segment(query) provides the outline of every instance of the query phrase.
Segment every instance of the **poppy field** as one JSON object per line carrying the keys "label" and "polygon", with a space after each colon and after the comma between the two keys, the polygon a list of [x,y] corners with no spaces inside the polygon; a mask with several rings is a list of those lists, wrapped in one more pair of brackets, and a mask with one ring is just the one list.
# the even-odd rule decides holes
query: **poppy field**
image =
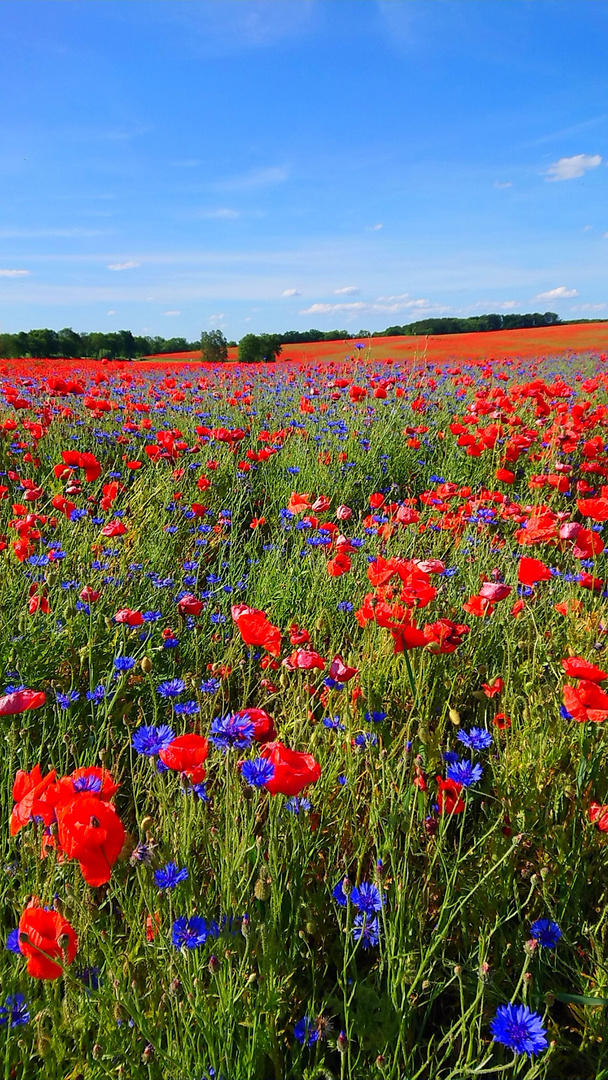
{"label": "poppy field", "polygon": [[0,1075],[5,1079],[245,1080],[530,1078],[607,1080],[608,954],[608,611],[608,356],[601,346],[487,353],[387,355],[386,340],[347,344],[349,357],[218,368],[184,359],[137,363],[45,360],[0,361],[1,758],[0,763]]}

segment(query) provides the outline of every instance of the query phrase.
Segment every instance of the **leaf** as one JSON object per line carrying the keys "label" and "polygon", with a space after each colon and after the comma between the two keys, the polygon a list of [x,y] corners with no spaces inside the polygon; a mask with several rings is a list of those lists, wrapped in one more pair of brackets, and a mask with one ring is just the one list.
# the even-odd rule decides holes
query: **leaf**
{"label": "leaf", "polygon": [[584,996],[576,994],[560,993],[556,993],[552,996],[557,1000],[563,1003],[581,1004],[591,1006],[603,1006],[608,1005],[608,998]]}

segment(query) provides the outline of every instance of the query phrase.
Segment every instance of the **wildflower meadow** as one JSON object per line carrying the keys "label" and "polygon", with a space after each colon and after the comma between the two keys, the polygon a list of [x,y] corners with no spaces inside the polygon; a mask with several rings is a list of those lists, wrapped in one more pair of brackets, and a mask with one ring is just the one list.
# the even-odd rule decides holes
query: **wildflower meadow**
{"label": "wildflower meadow", "polygon": [[599,324],[584,346],[557,349],[557,332],[526,350],[505,332],[482,350],[390,352],[391,342],[348,341],[341,356],[299,355],[272,365],[207,364],[173,357],[157,362],[18,360],[0,362],[1,655],[0,1074],[4,1079],[249,1080],[462,1080],[467,1077],[607,1080],[608,938],[606,899],[608,860],[608,569],[605,549],[608,514],[608,359]]}

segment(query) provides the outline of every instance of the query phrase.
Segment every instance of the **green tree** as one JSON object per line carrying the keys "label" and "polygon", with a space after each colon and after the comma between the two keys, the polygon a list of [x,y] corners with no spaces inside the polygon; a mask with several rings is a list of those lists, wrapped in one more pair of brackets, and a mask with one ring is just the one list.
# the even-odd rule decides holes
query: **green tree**
{"label": "green tree", "polygon": [[201,335],[201,356],[203,361],[214,363],[219,363],[227,360],[228,352],[228,343],[222,331],[218,329],[210,331],[203,331]]}
{"label": "green tree", "polygon": [[250,363],[264,361],[274,361],[282,349],[281,335],[277,334],[246,334],[239,343],[238,352],[238,360],[243,363]]}

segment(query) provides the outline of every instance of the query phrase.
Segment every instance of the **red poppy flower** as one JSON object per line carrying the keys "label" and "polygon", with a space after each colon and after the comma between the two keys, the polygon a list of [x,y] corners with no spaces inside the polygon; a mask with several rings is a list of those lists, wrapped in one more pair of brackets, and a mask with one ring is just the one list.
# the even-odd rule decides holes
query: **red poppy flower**
{"label": "red poppy flower", "polygon": [[53,807],[42,800],[42,796],[55,779],[56,771],[52,770],[43,778],[40,767],[37,763],[29,773],[22,770],[17,771],[12,793],[15,804],[12,811],[10,822],[10,834],[14,835],[35,816],[42,818],[45,824],[50,824],[54,816]]}
{"label": "red poppy flower", "polygon": [[470,628],[463,624],[458,624],[446,619],[441,619],[432,624],[425,624],[423,631],[431,652],[444,654],[454,652],[461,644],[464,636],[470,632]]}
{"label": "red poppy flower", "polygon": [[241,719],[246,718],[253,724],[254,728],[253,738],[256,742],[261,743],[269,742],[274,739],[276,735],[276,731],[272,717],[263,709],[259,708],[245,708],[234,714],[234,719]]}
{"label": "red poppy flower", "polygon": [[467,600],[463,605],[463,609],[466,613],[477,617],[481,617],[492,614],[494,610],[494,603],[489,599],[480,595],[474,595]]}
{"label": "red poppy flower", "polygon": [[38,898],[34,898],[22,914],[19,924],[19,949],[27,959],[27,973],[35,978],[51,980],[62,976],[64,965],[73,963],[77,949],[77,937],[70,923],[60,913],[53,910],[47,911],[41,907]]}
{"label": "red poppy flower", "polygon": [[526,557],[522,557],[519,564],[518,577],[519,582],[524,585],[530,587],[539,581],[550,580],[552,576],[549,568],[540,560]]}
{"label": "red poppy flower", "polygon": [[608,678],[608,674],[595,665],[580,657],[572,656],[561,660],[562,666],[567,676],[573,678],[591,680],[589,681],[599,683]]}
{"label": "red poppy flower", "polygon": [[482,583],[479,592],[479,596],[485,599],[489,600],[493,603],[499,602],[509,596],[512,590],[512,587],[499,582],[490,582],[486,581]]}
{"label": "red poppy flower", "polygon": [[15,715],[25,711],[38,708],[44,705],[46,701],[46,696],[44,692],[27,689],[23,689],[7,695],[0,697],[0,715]]}
{"label": "red poppy flower", "polygon": [[143,616],[140,612],[126,608],[118,611],[114,617],[114,622],[121,624],[125,624],[132,627],[142,625],[144,621]]}
{"label": "red poppy flower", "polygon": [[182,615],[189,615],[198,616],[204,608],[204,603],[191,594],[188,594],[181,599],[178,603],[178,607]]}
{"label": "red poppy flower", "polygon": [[596,521],[604,521],[608,520],[608,498],[603,497],[601,498],[577,499],[577,506],[580,512],[585,516],[590,517]]}
{"label": "red poppy flower", "polygon": [[360,669],[344,664],[341,656],[336,655],[331,662],[329,674],[331,678],[340,683],[345,683],[358,674]]}
{"label": "red poppy flower", "polygon": [[352,564],[348,555],[342,551],[337,554],[334,558],[329,560],[327,564],[327,570],[330,576],[339,577],[350,571]]}
{"label": "red poppy flower", "polygon": [[281,645],[281,630],[270,623],[265,612],[251,608],[246,605],[240,604],[233,606],[231,610],[233,619],[236,623],[243,639],[246,644],[252,646],[261,646],[274,656],[279,656]]}
{"label": "red poppy flower", "polygon": [[493,725],[500,729],[500,730],[504,730],[511,727],[511,719],[506,714],[502,713],[497,713],[493,720]]}
{"label": "red poppy flower", "polygon": [[264,785],[271,794],[282,794],[288,796],[296,796],[307,786],[316,782],[321,774],[321,768],[312,755],[291,750],[278,741],[265,744],[260,751],[261,756],[273,764],[275,771],[273,778]]}
{"label": "red poppy flower", "polygon": [[490,684],[485,683],[481,686],[487,698],[492,698],[501,693],[504,688],[504,681],[502,677],[498,677]]}
{"label": "red poppy flower", "polygon": [[603,805],[593,800],[590,805],[588,813],[590,821],[596,825],[599,831],[608,832],[608,805]]}
{"label": "red poppy flower", "polygon": [[600,723],[608,719],[608,696],[596,683],[586,679],[580,679],[576,687],[566,683],[563,689],[564,706],[570,715],[579,722],[589,722]]}
{"label": "red poppy flower", "polygon": [[462,785],[453,780],[440,778],[440,776],[436,776],[438,788],[437,801],[441,813],[449,815],[461,813],[465,810],[465,803],[461,796]]}
{"label": "red poppy flower", "polygon": [[186,734],[176,738],[164,749],[160,750],[159,757],[168,768],[189,776],[193,783],[200,783],[205,777],[205,770],[201,767],[208,754],[208,740],[201,736],[196,734]]}
{"label": "red poppy flower", "polygon": [[310,670],[314,668],[324,670],[326,666],[326,662],[315,650],[297,649],[287,658],[283,661],[283,665],[290,670],[300,669],[301,670]]}
{"label": "red poppy flower", "polygon": [[113,805],[103,801],[92,794],[79,794],[69,803],[57,810],[58,834],[61,847],[66,856],[78,860],[83,877],[93,888],[104,884],[110,879],[112,867],[120,854],[125,840],[125,829]]}

